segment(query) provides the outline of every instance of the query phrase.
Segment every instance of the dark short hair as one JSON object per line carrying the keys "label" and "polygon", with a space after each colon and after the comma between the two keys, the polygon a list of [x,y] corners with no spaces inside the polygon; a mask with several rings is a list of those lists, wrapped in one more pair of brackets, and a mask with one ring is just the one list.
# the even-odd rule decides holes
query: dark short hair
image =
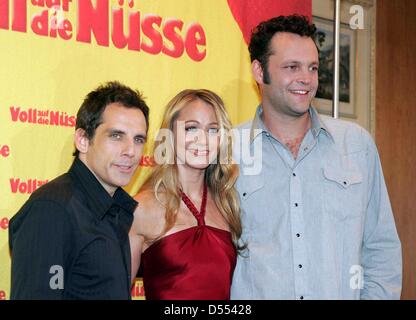
{"label": "dark short hair", "polygon": [[[118,103],[127,108],[135,108],[141,110],[145,118],[146,124],[146,132],[149,126],[149,109],[141,93],[126,86],[116,81],[112,81],[99,86],[98,88],[88,94],[85,98],[77,114],[76,125],[76,129],[80,128],[84,130],[86,136],[89,140],[93,139],[96,129],[102,122],[102,115],[105,109],[109,104]],[[76,158],[79,154],[79,151],[76,149],[73,154]]]}
{"label": "dark short hair", "polygon": [[305,16],[298,15],[283,16],[278,16],[262,22],[252,30],[251,39],[249,44],[249,48],[251,63],[255,60],[259,61],[263,70],[263,80],[267,85],[270,81],[267,67],[269,58],[274,53],[271,51],[270,44],[271,40],[274,35],[279,32],[286,32],[300,35],[301,36],[309,37],[315,40],[316,34],[316,28],[314,24],[310,23],[309,19]]}

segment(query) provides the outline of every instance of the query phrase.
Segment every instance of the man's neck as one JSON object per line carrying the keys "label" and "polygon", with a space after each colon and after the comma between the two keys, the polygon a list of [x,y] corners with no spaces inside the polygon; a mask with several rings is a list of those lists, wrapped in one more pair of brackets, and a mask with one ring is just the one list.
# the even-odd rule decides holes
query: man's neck
{"label": "man's neck", "polygon": [[113,197],[117,187],[111,186],[103,181],[90,167],[85,155],[84,154],[80,154],[78,158],[89,170],[95,177],[98,181],[109,194],[112,198]]}
{"label": "man's neck", "polygon": [[309,112],[306,112],[303,116],[295,117],[288,115],[281,114],[272,110],[268,108],[263,108],[263,120],[266,127],[279,141],[287,146],[296,160],[297,154],[298,156],[299,149],[304,137],[311,126],[311,117]]}

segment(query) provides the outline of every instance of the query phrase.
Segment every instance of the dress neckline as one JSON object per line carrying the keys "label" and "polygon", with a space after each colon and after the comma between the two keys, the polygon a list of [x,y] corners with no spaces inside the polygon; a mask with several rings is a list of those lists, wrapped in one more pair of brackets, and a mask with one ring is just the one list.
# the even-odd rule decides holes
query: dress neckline
{"label": "dress neckline", "polygon": [[173,238],[178,237],[185,233],[191,232],[191,231],[195,232],[194,230],[196,229],[205,228],[214,232],[221,234],[227,234],[231,236],[231,232],[228,230],[223,229],[209,225],[204,225],[200,226],[197,225],[190,227],[176,231],[172,233],[162,237],[155,241],[147,247],[147,248],[142,254],[142,256],[147,254],[146,252],[153,250],[153,248],[158,246],[162,243],[166,241],[171,241],[170,238]]}
{"label": "dress neckline", "polygon": [[179,236],[184,233],[190,232],[195,229],[198,229],[202,227],[205,227],[215,232],[226,234],[231,234],[229,230],[218,228],[210,225],[206,225],[204,219],[206,210],[207,198],[207,189],[208,189],[206,184],[204,184],[203,194],[202,199],[201,205],[201,209],[198,211],[193,203],[185,193],[181,189],[180,192],[181,198],[182,200],[197,220],[198,224],[194,226],[183,229],[164,236],[160,238],[151,244],[141,255],[146,255],[146,252],[155,247],[156,247],[165,241],[177,236]]}

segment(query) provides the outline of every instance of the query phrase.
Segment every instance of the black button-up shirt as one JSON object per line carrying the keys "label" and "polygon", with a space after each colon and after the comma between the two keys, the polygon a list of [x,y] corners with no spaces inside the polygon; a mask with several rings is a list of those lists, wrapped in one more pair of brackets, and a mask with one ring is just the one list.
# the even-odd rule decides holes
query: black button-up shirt
{"label": "black button-up shirt", "polygon": [[11,299],[130,299],[130,284],[131,260],[128,233],[133,220],[133,212],[138,203],[119,187],[112,198],[91,172],[79,159],[75,160],[69,172],[51,181],[34,192],[29,199],[11,220],[9,226],[9,244],[12,256]]}

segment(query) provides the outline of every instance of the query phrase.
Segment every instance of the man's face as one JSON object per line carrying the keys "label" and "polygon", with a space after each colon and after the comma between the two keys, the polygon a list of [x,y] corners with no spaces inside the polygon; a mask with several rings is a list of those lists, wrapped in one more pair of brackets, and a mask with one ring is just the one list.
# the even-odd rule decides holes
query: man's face
{"label": "man's face", "polygon": [[319,63],[318,52],[314,42],[311,38],[285,32],[279,32],[274,35],[271,41],[270,46],[272,54],[269,58],[268,65],[268,71],[270,78],[270,84],[265,84],[263,80],[263,73],[267,70],[262,70],[259,62],[255,60],[253,63],[253,73],[256,80],[259,84],[262,92],[263,106],[271,108],[280,114],[293,117],[297,117],[301,116],[307,112],[310,104],[316,93],[318,85],[318,69]]}
{"label": "man's face", "polygon": [[102,122],[96,129],[94,136],[90,141],[85,137],[83,141],[86,145],[84,150],[77,147],[80,152],[79,157],[93,173],[110,195],[113,195],[117,187],[127,185],[130,181],[137,168],[141,158],[146,137],[146,130],[147,128],[145,118],[141,110],[134,108],[127,108],[120,104],[116,103],[111,103],[105,109],[102,115]]}

